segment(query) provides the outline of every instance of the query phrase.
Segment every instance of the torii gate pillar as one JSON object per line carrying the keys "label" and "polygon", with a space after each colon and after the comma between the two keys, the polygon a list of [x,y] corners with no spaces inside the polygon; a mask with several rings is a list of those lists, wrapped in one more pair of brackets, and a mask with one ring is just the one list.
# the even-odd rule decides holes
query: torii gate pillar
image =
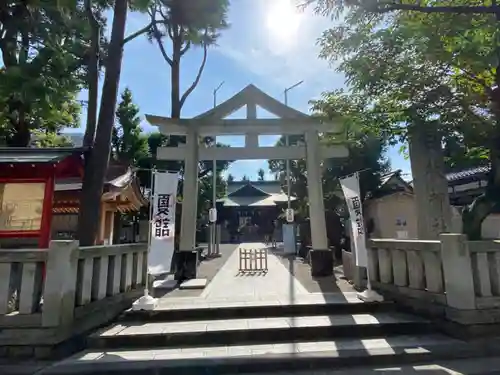
{"label": "torii gate pillar", "polygon": [[[156,116],[146,115],[147,120],[153,125],[159,126],[162,133],[166,135],[177,134],[186,136],[186,144],[179,147],[159,147],[157,158],[164,160],[185,160],[180,245],[178,256],[177,278],[195,278],[198,260],[195,245],[198,191],[198,164],[200,160],[291,159],[306,159],[312,250],[310,254],[312,276],[327,276],[333,274],[333,254],[328,247],[322,185],[321,160],[333,158],[348,158],[348,148],[341,144],[328,146],[320,145],[318,133],[343,133],[344,129],[339,124],[322,122],[283,104],[259,90],[254,86],[250,85],[236,95],[212,109],[192,119],[169,119]],[[207,147],[199,144],[199,136],[243,135],[247,138],[245,148],[227,148]],[[297,145],[282,147],[259,147],[257,137],[262,134],[305,135],[305,145]],[[280,119],[256,119],[257,105],[276,115]],[[229,115],[245,105],[247,109],[247,119],[224,119]]]}
{"label": "torii gate pillar", "polygon": [[184,170],[183,193],[180,235],[180,243],[179,248],[180,252],[179,263],[186,265],[183,268],[183,275],[178,275],[178,278],[196,278],[196,272],[198,260],[196,250],[196,230],[197,214],[198,192],[198,165],[199,161],[198,150],[199,143],[198,134],[195,130],[191,129],[186,132],[186,148]]}

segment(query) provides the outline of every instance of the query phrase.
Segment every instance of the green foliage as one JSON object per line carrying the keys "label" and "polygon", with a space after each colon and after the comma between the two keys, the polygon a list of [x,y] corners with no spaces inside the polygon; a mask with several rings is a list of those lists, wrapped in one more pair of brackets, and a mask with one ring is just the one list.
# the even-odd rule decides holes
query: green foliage
{"label": "green foliage", "polygon": [[249,182],[250,180],[248,176],[246,175],[244,175],[241,179],[242,182]]}
{"label": "green foliage", "polygon": [[490,164],[490,160],[488,150],[483,147],[468,147],[465,145],[463,137],[462,137],[457,134],[446,137],[444,148],[445,164],[446,172],[459,171],[480,166],[486,166]]}
{"label": "green foliage", "polygon": [[[347,131],[346,138],[343,142],[347,144],[349,151],[349,157],[341,160],[336,159],[331,162],[326,161],[323,172],[323,188],[325,203],[325,210],[331,214],[335,214],[343,209],[344,202],[338,179],[342,177],[359,171],[363,171],[360,175],[360,183],[362,198],[369,192],[375,190],[380,184],[380,176],[389,170],[389,164],[384,155],[386,148],[386,142],[368,131],[365,122],[364,111],[352,105],[341,92],[325,93],[322,98],[311,103],[315,116],[327,120],[342,121]],[[308,216],[307,209],[307,189],[306,160],[291,160],[290,165],[291,193],[298,198],[298,217],[304,218]],[[279,176],[286,191],[286,165],[284,160],[269,160],[269,170]],[[325,133],[321,138],[321,142],[328,145],[339,144],[339,138]],[[289,143],[293,145],[303,141],[303,136],[289,136]],[[276,146],[281,146],[285,145],[285,140],[282,136]]]}
{"label": "green foliage", "polygon": [[345,16],[343,23],[325,32],[321,41],[322,57],[334,61],[340,61],[339,70],[346,74],[351,91],[356,97],[366,98],[366,111],[373,120],[372,127],[377,133],[405,139],[408,130],[431,131],[442,137],[445,147],[447,168],[452,169],[491,163],[492,168],[485,194],[464,210],[464,228],[472,239],[480,237],[481,223],[499,202],[500,192],[500,48],[500,23],[497,19],[498,5],[492,2],[477,4],[463,0],[413,1],[379,0],[354,2],[339,0],[311,0],[320,12],[336,17]]}
{"label": "green foliage", "polygon": [[131,92],[127,87],[121,95],[121,100],[116,111],[116,116],[117,122],[113,128],[112,139],[112,152],[115,160],[122,161],[133,165],[137,165],[139,160],[148,156],[148,138],[142,132],[140,124],[139,110],[138,106],[134,104]]}
{"label": "green foliage", "polygon": [[[199,183],[198,210],[198,215],[207,214],[209,209],[212,207],[213,193],[213,176],[212,172],[199,179]],[[223,178],[222,174],[223,170],[217,170],[216,183],[216,197],[219,198],[224,197],[226,192],[226,187],[227,185]]]}
{"label": "green foliage", "polygon": [[150,0],[129,0],[129,9],[132,11],[146,12],[149,8],[151,5],[152,1]]}
{"label": "green foliage", "polygon": [[[155,0],[150,10],[151,22],[148,32],[148,40],[156,42],[164,59],[169,65],[171,69],[171,118],[180,118],[182,107],[189,96],[197,86],[201,78],[207,60],[208,46],[215,44],[219,36],[219,32],[227,27],[226,18],[230,0]],[[181,59],[189,50],[193,46],[201,46],[203,50],[203,57],[194,79],[181,96],[180,79]],[[172,51],[169,56],[168,50]]]}
{"label": "green foliage", "polygon": [[70,138],[64,135],[58,133],[46,131],[41,131],[37,129],[33,131],[33,135],[31,145],[37,147],[43,148],[56,147],[72,147],[73,145]]}
{"label": "green foliage", "polygon": [[234,181],[234,176],[232,174],[228,174],[227,178],[227,182],[230,183]]}
{"label": "green foliage", "polygon": [[[320,0],[314,1],[318,11],[335,16],[340,9],[345,22],[324,32],[320,42],[322,48],[321,57],[334,61],[341,61],[337,69],[345,74],[355,101],[362,97],[374,121],[373,128],[392,137],[406,138],[407,125],[429,123],[439,128],[445,137],[457,132],[461,134],[467,147],[483,147],[491,141],[495,123],[490,103],[498,59],[497,42],[499,30],[494,14],[476,12],[473,6],[465,6],[468,10],[459,10],[452,7],[468,5],[462,1],[422,1],[417,5],[409,1],[378,1],[350,3],[339,0]],[[410,8],[420,11],[391,11]]]}
{"label": "green foliage", "polygon": [[189,49],[191,43],[197,45],[205,44],[208,45],[214,44],[219,36],[220,31],[228,26],[226,19],[229,6],[229,0],[155,0],[151,8],[151,13],[156,26],[151,29],[150,38],[162,38],[166,36],[173,40],[179,38],[178,40],[182,43],[184,48]]}
{"label": "green foliage", "polygon": [[3,59],[3,66],[0,70],[0,122],[8,145],[25,146],[29,143],[31,129],[57,131],[63,127],[78,127],[79,104],[76,100],[76,95],[84,85],[84,63],[88,29],[83,14],[83,1],[38,2],[30,3],[15,1],[8,1],[0,6],[0,48]]}

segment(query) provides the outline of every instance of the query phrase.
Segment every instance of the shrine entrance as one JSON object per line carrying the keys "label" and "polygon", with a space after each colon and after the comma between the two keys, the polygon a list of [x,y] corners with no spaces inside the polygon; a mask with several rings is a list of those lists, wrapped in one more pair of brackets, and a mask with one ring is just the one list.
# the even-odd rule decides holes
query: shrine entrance
{"label": "shrine entrance", "polygon": [[[186,137],[186,143],[175,147],[162,147],[158,149],[157,158],[163,160],[184,160],[184,179],[182,196],[190,199],[183,199],[181,224],[180,253],[184,267],[184,278],[196,278],[196,266],[195,239],[197,224],[198,170],[199,162],[207,160],[247,160],[264,159],[287,160],[306,159],[307,169],[307,181],[312,249],[311,255],[313,275],[326,272],[315,268],[321,267],[321,259],[331,256],[327,239],[322,186],[322,160],[334,158],[344,158],[348,156],[348,148],[344,145],[324,145],[320,142],[319,133],[339,133],[343,131],[341,124],[321,122],[276,100],[253,85],[249,85],[228,100],[192,119],[175,119],[151,115],[145,115],[150,124],[158,127],[163,135],[181,135]],[[280,147],[259,147],[258,135],[304,135],[304,143]],[[215,137],[228,135],[245,136],[245,147],[207,147],[199,142],[199,137],[210,136]],[[257,119],[257,106],[279,117],[275,119]],[[246,108],[246,119],[224,119],[241,108]]]}

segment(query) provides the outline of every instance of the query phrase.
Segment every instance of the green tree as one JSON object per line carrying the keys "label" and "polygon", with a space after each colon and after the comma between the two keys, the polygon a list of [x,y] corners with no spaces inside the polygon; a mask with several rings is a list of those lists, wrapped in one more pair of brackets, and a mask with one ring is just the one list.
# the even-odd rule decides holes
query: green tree
{"label": "green tree", "polygon": [[140,124],[139,110],[138,106],[134,104],[131,92],[127,87],[121,95],[121,100],[116,111],[117,122],[113,128],[112,139],[112,152],[114,159],[125,162],[137,166],[140,160],[149,156],[148,143],[148,138],[142,132]]}
{"label": "green tree", "polygon": [[[171,71],[171,118],[180,118],[182,108],[189,95],[194,91],[200,80],[207,60],[208,48],[217,41],[220,31],[227,27],[226,17],[229,4],[229,0],[155,0],[151,8],[151,26],[149,38],[156,41],[163,57],[170,67]],[[185,92],[181,95],[180,81],[181,59],[193,46],[200,46],[203,50],[203,56],[196,76]],[[172,51],[170,56],[167,52],[168,48]]]}
{"label": "green tree", "polygon": [[99,115],[97,121],[95,143],[86,161],[86,171],[83,183],[79,214],[78,239],[82,245],[87,246],[94,244],[98,228],[98,219],[100,212],[100,204],[103,186],[111,152],[111,140],[115,117],[115,113],[123,54],[123,48],[125,41],[125,29],[128,9],[130,5],[133,9],[145,10],[150,2],[146,0],[136,0],[132,2],[125,0],[115,0],[113,8],[113,19],[108,52],[105,61],[106,70],[104,77]]}
{"label": "green tree", "polygon": [[[212,207],[213,193],[213,177],[212,173],[200,179],[199,184],[198,209],[198,215],[200,216],[208,213],[208,210]],[[225,196],[226,188],[227,184],[223,177],[224,170],[217,169],[216,176],[216,197],[220,198]]]}
{"label": "green tree", "polygon": [[[367,109],[372,118],[370,126],[387,135],[402,140],[411,139],[427,142],[427,152],[412,159],[412,166],[428,159],[432,170],[412,172],[416,181],[429,185],[427,177],[431,175],[443,181],[442,173],[445,167],[441,151],[443,139],[445,144],[445,159],[453,165],[453,157],[464,163],[464,154],[484,161],[486,148],[492,168],[486,192],[463,212],[464,228],[471,239],[479,239],[481,223],[499,201],[500,193],[500,125],[499,68],[499,29],[496,14],[500,14],[497,4],[487,3],[483,6],[465,5],[460,1],[421,2],[417,5],[406,1],[377,1],[348,4],[338,1],[328,2],[319,0],[317,9],[327,13],[344,12],[346,24],[326,31],[322,40],[323,57],[341,61],[340,70],[346,74],[352,90],[358,97],[369,97],[372,102],[367,104]],[[433,194],[441,203],[448,198],[443,190],[441,195]],[[443,227],[436,216],[436,226]],[[428,201],[429,206],[437,206],[434,202]]]}
{"label": "green tree", "polygon": [[[180,118],[183,105],[189,96],[195,89],[201,79],[207,59],[209,45],[214,45],[217,40],[220,31],[227,27],[226,18],[229,4],[228,0],[175,0],[171,1],[161,0],[154,0],[150,10],[151,20],[148,31],[149,40],[156,42],[164,59],[170,67],[171,75],[171,118]],[[180,74],[182,57],[193,47],[201,47],[203,51],[203,56],[198,70],[193,80],[184,93],[181,94]],[[200,182],[212,172],[213,166],[212,162],[200,162],[200,172],[198,177]],[[183,141],[183,137],[177,136],[171,136],[163,140],[164,145],[175,147]],[[230,162],[218,161],[216,170],[225,170]],[[202,141],[208,146],[214,145],[216,139],[206,136]],[[176,162],[177,166],[171,165],[176,170],[181,170],[181,164]],[[211,183],[204,182],[203,186]],[[168,50],[172,51],[169,56]]]}
{"label": "green tree", "polygon": [[459,134],[453,134],[446,137],[444,146],[445,170],[447,172],[459,171],[472,168],[489,165],[489,155],[488,150],[483,147],[468,147],[464,141],[464,137]]}
{"label": "green tree", "polygon": [[[338,178],[360,171],[360,184],[362,199],[364,199],[368,192],[373,191],[380,185],[380,176],[389,171],[389,163],[384,156],[386,149],[386,142],[365,132],[358,126],[363,119],[363,112],[358,112],[356,108],[347,106],[339,100],[337,93],[326,93],[321,99],[311,102],[314,115],[326,120],[342,121],[347,130],[346,138],[341,141],[347,144],[349,151],[349,157],[341,160],[325,161],[323,176],[323,190],[329,242],[338,245],[342,231],[340,219],[340,213],[346,211]],[[290,184],[291,195],[297,198],[295,205],[297,220],[299,222],[304,220],[309,216],[308,212],[307,169],[305,159],[290,160]],[[286,165],[284,160],[269,160],[269,167],[271,172],[278,176],[284,190],[286,191]],[[321,138],[321,143],[332,146],[338,144],[340,140],[332,135],[325,134]],[[304,140],[302,135],[289,136],[289,145],[295,145]],[[279,146],[285,146],[285,138],[281,137],[277,144]]]}
{"label": "green tree", "polygon": [[[95,138],[95,143],[88,157],[86,165],[86,171],[93,171],[85,174],[80,211],[78,237],[82,245],[91,245],[94,241],[97,231],[97,218],[99,214],[102,189],[111,151],[111,136],[113,127],[124,44],[145,33],[149,33],[150,37],[161,40],[161,26],[167,31],[172,33],[174,70],[180,67],[180,57],[189,49],[192,44],[209,42],[208,37],[215,36],[213,24],[204,17],[208,15],[215,14],[212,8],[195,8],[186,1],[167,2],[158,0],[151,7],[152,0],[115,0],[113,7],[113,20],[109,46],[105,60],[106,71],[104,77],[99,114],[97,118],[96,134],[86,134],[85,139],[90,140]],[[128,7],[135,10],[144,11],[149,7],[152,15],[151,23],[125,38],[125,27]],[[172,104],[174,117],[179,118],[182,98]],[[199,42],[194,36],[195,31],[203,29],[205,38]],[[168,142],[172,145],[177,145],[181,140],[177,137],[169,137]],[[196,88],[196,83],[182,96],[186,97]],[[157,21],[156,16],[164,11],[167,16]],[[178,76],[172,83],[173,90],[179,82]],[[93,97],[89,97],[89,102],[95,99],[98,90],[94,90]],[[87,2],[87,11],[92,10],[92,3]],[[98,49],[94,46],[90,48],[91,53],[95,53]],[[204,20],[205,24],[198,23],[199,20]],[[178,112],[174,113],[176,102]],[[203,10],[203,12],[193,11],[193,9]],[[97,79],[94,75],[94,88]],[[89,114],[89,119],[93,118],[93,114]],[[170,24],[166,22],[170,16]],[[95,27],[92,35],[95,35]]]}
{"label": "green tree", "polygon": [[259,169],[257,175],[258,173],[258,180],[260,181],[264,181],[265,177],[265,171],[263,169]]}
{"label": "green tree", "polygon": [[227,182],[230,183],[234,181],[234,176],[232,174],[228,174],[227,178]]}
{"label": "green tree", "polygon": [[27,147],[30,142],[31,132],[35,128],[55,132],[64,127],[77,127],[80,108],[75,96],[84,85],[83,52],[85,48],[87,30],[82,18],[83,10],[80,1],[68,2],[36,2],[4,1],[0,7],[0,49],[2,56],[2,66],[0,70],[0,122],[2,126],[2,136],[9,146]]}
{"label": "green tree", "polygon": [[61,134],[48,131],[36,130],[32,130],[32,138],[31,145],[37,147],[43,148],[58,147],[72,147],[73,145],[69,137]]}
{"label": "green tree", "polygon": [[244,175],[241,179],[242,182],[249,182],[250,180],[248,176],[246,175]]}

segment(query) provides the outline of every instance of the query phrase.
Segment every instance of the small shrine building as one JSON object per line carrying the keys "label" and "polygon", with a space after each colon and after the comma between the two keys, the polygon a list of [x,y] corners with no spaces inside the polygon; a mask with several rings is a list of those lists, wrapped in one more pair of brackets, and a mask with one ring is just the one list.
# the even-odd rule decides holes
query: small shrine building
{"label": "small shrine building", "polygon": [[[0,148],[0,247],[32,247],[47,248],[51,239],[68,239],[75,238],[78,222],[78,210],[84,172],[84,148]],[[139,210],[143,206],[147,205],[147,201],[142,195],[134,171],[126,165],[111,163],[107,173],[101,204],[100,230],[96,239],[96,244],[113,243],[114,216],[116,212],[125,213]]]}

